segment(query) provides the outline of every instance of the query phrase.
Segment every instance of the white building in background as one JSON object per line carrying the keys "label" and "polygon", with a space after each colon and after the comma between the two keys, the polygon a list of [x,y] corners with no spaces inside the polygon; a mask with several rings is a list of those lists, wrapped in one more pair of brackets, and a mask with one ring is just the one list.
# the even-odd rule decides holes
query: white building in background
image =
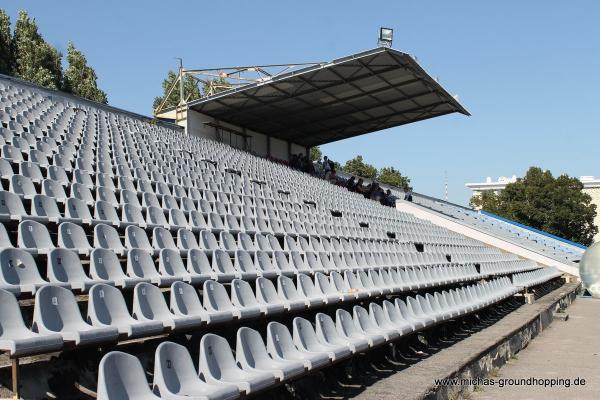
{"label": "white building in background", "polygon": [[[497,193],[505,188],[507,184],[516,182],[518,178],[514,174],[511,178],[503,177],[499,177],[497,181],[492,181],[492,177],[487,177],[485,182],[477,183],[466,183],[465,185],[473,191],[472,196],[478,196],[485,191],[493,191]],[[600,179],[598,179],[593,176],[582,176],[578,179],[584,184],[583,192],[589,194],[592,199],[592,203],[597,206],[597,214],[594,222],[596,226],[600,227]],[[595,241],[600,241],[600,233],[595,236]]]}

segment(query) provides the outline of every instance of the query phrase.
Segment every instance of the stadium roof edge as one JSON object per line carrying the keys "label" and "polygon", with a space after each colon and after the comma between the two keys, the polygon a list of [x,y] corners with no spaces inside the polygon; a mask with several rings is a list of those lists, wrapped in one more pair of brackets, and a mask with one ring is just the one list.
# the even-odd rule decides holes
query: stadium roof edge
{"label": "stadium roof edge", "polygon": [[190,102],[189,108],[219,120],[305,146],[313,146],[456,112],[469,116],[469,112],[417,63],[411,55],[390,48],[380,47],[286,73],[268,79],[235,88]]}
{"label": "stadium roof edge", "polygon": [[143,120],[152,121],[155,123],[172,129],[183,130],[183,127],[176,124],[133,112],[106,104],[87,99],[73,94],[54,89],[49,88],[12,76],[0,74],[0,79],[14,81],[21,85],[25,85],[50,94],[56,93],[56,95],[82,103],[87,103],[94,107],[127,115],[134,118]]}

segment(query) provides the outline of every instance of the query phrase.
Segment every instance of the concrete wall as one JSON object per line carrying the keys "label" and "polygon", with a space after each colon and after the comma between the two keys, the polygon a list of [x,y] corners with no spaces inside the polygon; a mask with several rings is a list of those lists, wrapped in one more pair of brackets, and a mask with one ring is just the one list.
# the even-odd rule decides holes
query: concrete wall
{"label": "concrete wall", "polygon": [[224,122],[218,121],[211,117],[188,109],[187,118],[182,122],[186,128],[187,133],[191,135],[200,136],[230,144],[234,147],[241,148],[243,140],[240,137],[232,136],[225,130],[221,131],[221,138],[217,137],[217,128],[207,125],[207,123],[219,124],[219,126],[231,129],[249,136],[248,143],[248,151],[258,156],[265,157],[269,156],[269,140],[270,142],[270,156],[285,160],[289,160],[288,148],[291,147],[292,154],[306,153],[305,147],[292,143],[290,147],[287,141],[278,139]]}

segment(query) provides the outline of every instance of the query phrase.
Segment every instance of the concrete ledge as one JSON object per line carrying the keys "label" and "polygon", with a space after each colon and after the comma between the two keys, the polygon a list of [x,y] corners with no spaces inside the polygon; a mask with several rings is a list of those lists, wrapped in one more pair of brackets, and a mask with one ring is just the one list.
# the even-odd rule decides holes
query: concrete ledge
{"label": "concrete ledge", "polygon": [[362,392],[356,399],[395,399],[413,400],[420,399],[441,399],[458,398],[462,392],[473,388],[467,385],[436,385],[436,381],[455,378],[472,379],[483,377],[494,369],[499,367],[524,347],[553,321],[553,315],[560,308],[567,307],[575,298],[579,283],[571,283],[563,286],[542,297],[532,304],[524,305],[491,326],[408,368],[379,381]]}

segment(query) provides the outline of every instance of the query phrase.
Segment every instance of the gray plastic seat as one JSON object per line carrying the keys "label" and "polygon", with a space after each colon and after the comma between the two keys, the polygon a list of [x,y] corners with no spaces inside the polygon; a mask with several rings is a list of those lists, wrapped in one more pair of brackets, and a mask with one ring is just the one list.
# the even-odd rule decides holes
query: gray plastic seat
{"label": "gray plastic seat", "polygon": [[92,216],[87,205],[82,201],[78,199],[72,198],[67,198],[65,205],[65,216],[71,220],[77,220],[77,222],[83,224],[88,225],[92,224],[93,217]]}
{"label": "gray plastic seat", "polygon": [[365,341],[369,347],[376,347],[386,342],[384,336],[373,332],[369,333],[361,329],[348,311],[339,308],[336,312],[336,329],[341,336],[354,343],[356,349],[362,348],[363,341]]}
{"label": "gray plastic seat", "polygon": [[327,297],[322,294],[316,287],[311,277],[305,274],[298,274],[296,278],[296,288],[299,294],[305,298],[309,307],[313,307],[322,305],[327,303]]}
{"label": "gray plastic seat", "polygon": [[0,289],[0,350],[8,352],[11,357],[16,357],[55,351],[60,349],[63,344],[62,336],[58,334],[46,334],[34,333],[25,326],[18,302],[13,294],[5,290]]}
{"label": "gray plastic seat", "polygon": [[94,280],[109,281],[114,283],[114,285],[123,288],[133,288],[138,283],[144,281],[150,282],[150,278],[128,277],[123,270],[116,254],[109,249],[97,248],[90,253],[90,275]]}
{"label": "gray plastic seat", "polygon": [[332,361],[338,361],[344,358],[349,357],[352,353],[349,347],[345,345],[327,343],[319,339],[311,323],[307,320],[297,316],[293,321],[293,337],[294,343],[298,349],[311,352],[327,354]]}
{"label": "gray plastic seat", "polygon": [[227,282],[235,278],[241,278],[241,272],[235,269],[228,253],[222,250],[218,249],[212,252],[212,268],[217,274],[217,280]]}
{"label": "gray plastic seat", "polygon": [[23,221],[19,223],[18,230],[18,247],[35,254],[47,254],[51,249],[56,248],[45,225],[35,221]]}
{"label": "gray plastic seat", "polygon": [[58,247],[59,247],[71,250],[83,255],[88,255],[93,248],[89,243],[84,230],[81,226],[70,222],[62,222],[58,228]]}
{"label": "gray plastic seat", "polygon": [[395,340],[401,336],[401,332],[389,318],[380,305],[376,303],[369,303],[369,316],[371,320],[384,334],[390,340]]}
{"label": "gray plastic seat", "polygon": [[0,249],[0,288],[15,294],[28,293],[34,294],[39,288],[49,283],[43,279],[40,274],[34,258],[31,254],[21,249],[10,248]]}
{"label": "gray plastic seat", "polygon": [[242,317],[241,310],[234,306],[224,286],[218,282],[212,281],[205,281],[203,285],[203,304],[205,309],[211,314],[215,313],[219,314],[223,314],[225,313],[230,315],[234,318],[238,319]]}
{"label": "gray plastic seat", "polygon": [[220,385],[210,384],[200,379],[188,350],[182,345],[171,342],[162,342],[155,351],[153,387],[153,391],[163,399],[172,400],[198,399],[215,400],[227,400],[239,397],[239,390],[237,385]]}
{"label": "gray plastic seat", "polygon": [[78,255],[69,249],[53,249],[48,253],[47,262],[47,274],[49,282],[54,285],[62,286],[81,291],[86,291],[97,283],[104,283],[113,284],[113,282],[96,280],[92,279],[86,275]]}
{"label": "gray plastic seat", "polygon": [[334,304],[342,301],[343,297],[332,285],[328,277],[322,273],[315,273],[315,286],[323,295],[326,300],[326,304]]}
{"label": "gray plastic seat", "polygon": [[383,310],[386,315],[388,320],[391,321],[399,332],[401,336],[403,336],[410,333],[414,330],[412,326],[409,321],[405,320],[403,316],[395,306],[394,304],[387,300],[383,300]]}
{"label": "gray plastic seat", "polygon": [[192,284],[198,284],[210,279],[217,280],[218,275],[212,268],[205,253],[201,250],[197,249],[192,249],[188,251],[186,268],[190,276],[190,280]]}
{"label": "gray plastic seat", "polygon": [[152,240],[152,247],[155,249],[168,249],[175,250],[179,253],[179,249],[175,243],[171,234],[170,231],[162,227],[156,227],[153,229]]}
{"label": "gray plastic seat", "polygon": [[133,317],[139,320],[146,321],[158,321],[162,323],[164,327],[172,330],[189,329],[201,326],[202,322],[201,316],[190,315],[186,316],[181,315],[177,315],[171,312],[160,289],[152,284],[144,283],[139,283],[134,287],[133,304]]}
{"label": "gray plastic seat", "polygon": [[288,360],[274,359],[269,356],[262,338],[259,332],[246,327],[243,327],[237,330],[236,349],[236,360],[243,370],[251,372],[264,372],[273,374],[279,381],[284,381],[300,375],[304,373],[305,369],[304,363],[299,360]]}
{"label": "gray plastic seat", "polygon": [[290,276],[294,275],[298,272],[290,263],[285,252],[281,251],[274,251],[273,254],[274,259],[276,268],[280,271],[282,275]]}
{"label": "gray plastic seat", "polygon": [[287,361],[298,361],[303,362],[304,366],[309,370],[313,370],[323,366],[327,365],[331,362],[327,353],[321,352],[304,351],[297,348],[287,327],[281,323],[272,321],[267,325],[267,350],[269,354],[274,360]]}
{"label": "gray plastic seat", "polygon": [[148,280],[152,283],[161,286],[167,286],[176,280],[174,277],[164,276],[160,274],[157,270],[151,255],[147,252],[141,249],[131,249],[127,255],[127,265],[126,270],[129,277],[142,280],[147,282]]}
{"label": "gray plastic seat", "polygon": [[95,327],[85,322],[82,317],[73,293],[68,289],[61,287],[48,285],[41,288],[36,292],[35,301],[32,330],[41,333],[57,333],[62,336],[64,341],[69,341],[73,342],[77,345],[86,345],[102,343],[108,343],[116,341],[118,337],[118,330],[114,327]]}
{"label": "gray plastic seat", "polygon": [[137,226],[131,225],[126,227],[125,234],[125,246],[129,249],[140,249],[153,254],[155,251],[150,243],[147,235],[144,229]]}
{"label": "gray plastic seat", "polygon": [[200,248],[198,244],[197,240],[193,232],[183,228],[179,228],[177,235],[177,247],[181,250],[187,251],[194,249],[198,249]]}
{"label": "gray plastic seat", "polygon": [[22,196],[27,199],[32,199],[37,193],[34,185],[30,178],[20,175],[16,174],[11,177],[9,191],[18,195]]}
{"label": "gray plastic seat", "polygon": [[178,251],[171,249],[161,249],[159,255],[158,270],[161,276],[176,280],[190,282],[191,278],[180,256]]}
{"label": "gray plastic seat", "polygon": [[169,303],[171,312],[178,316],[182,316],[186,317],[190,316],[199,317],[202,323],[206,323],[208,324],[229,321],[233,319],[232,313],[224,312],[215,312],[209,313],[203,306],[200,301],[197,290],[192,286],[183,282],[175,282],[171,285],[170,298]]}
{"label": "gray plastic seat", "polygon": [[27,213],[19,196],[13,193],[4,190],[0,190],[0,219],[6,221],[14,220],[15,221],[21,221],[22,218],[27,216]]}
{"label": "gray plastic seat", "polygon": [[251,394],[274,385],[276,381],[274,375],[268,372],[247,371],[242,369],[237,365],[227,340],[219,336],[212,334],[207,334],[202,337],[200,344],[200,353],[199,370],[202,378],[207,382],[212,384],[229,386],[232,384],[236,385],[240,391],[246,394]]}
{"label": "gray plastic seat", "polygon": [[31,201],[32,207],[32,215],[45,218],[43,219],[49,222],[58,223],[64,219],[60,212],[57,204],[55,199],[51,197],[44,195],[34,195]]}
{"label": "gray plastic seat", "polygon": [[97,396],[97,400],[160,400],[160,397],[153,394],[148,384],[143,367],[138,359],[134,356],[118,351],[113,351],[106,354],[102,359],[99,366]]}
{"label": "gray plastic seat", "polygon": [[[278,270],[272,262],[271,258],[267,252],[261,250],[257,250],[254,255],[256,269],[260,271],[262,277],[269,278],[273,278],[283,273],[282,271]],[[293,275],[292,271],[287,275]]]}
{"label": "gray plastic seat", "polygon": [[341,334],[336,326],[336,324],[329,315],[322,313],[317,313],[315,317],[316,325],[316,333],[317,337],[321,342],[336,346],[342,346],[347,347],[354,353],[359,353],[365,351],[369,347],[367,339],[354,337],[350,338]]}
{"label": "gray plastic seat", "polygon": [[7,231],[3,223],[0,222],[0,249],[6,248],[10,248],[14,247]]}
{"label": "gray plastic seat", "polygon": [[110,249],[117,254],[121,255],[126,253],[127,249],[123,245],[119,236],[118,232],[112,227],[108,225],[104,224],[99,224],[94,227],[94,248],[99,248]]}
{"label": "gray plastic seat", "polygon": [[260,305],[266,309],[266,314],[268,315],[281,312],[289,308],[289,303],[286,303],[279,295],[273,283],[268,279],[260,277],[256,281],[256,297]]}
{"label": "gray plastic seat", "polygon": [[366,309],[360,306],[353,306],[353,319],[357,328],[362,332],[372,337],[383,336],[385,341],[387,342],[394,338],[398,336],[397,332],[394,329],[391,335],[387,329],[380,328],[374,321],[371,317]]}
{"label": "gray plastic seat", "polygon": [[262,275],[256,268],[254,263],[250,254],[243,250],[235,250],[234,269],[240,271],[240,275],[241,279],[246,280],[253,280]]}
{"label": "gray plastic seat", "polygon": [[146,227],[146,222],[143,216],[142,212],[142,208],[132,203],[126,203],[122,205],[121,214],[121,221],[127,223],[131,223],[141,227]]}
{"label": "gray plastic seat", "polygon": [[121,335],[125,335],[129,338],[133,338],[156,335],[163,332],[163,324],[159,321],[140,321],[132,317],[129,312],[124,298],[120,290],[112,286],[104,284],[96,284],[89,290],[88,308],[87,320],[94,326],[105,327],[116,327]]}
{"label": "gray plastic seat", "polygon": [[258,317],[262,314],[266,314],[266,307],[259,304],[251,287],[248,282],[240,279],[234,279],[231,283],[231,301],[234,306],[240,310],[241,318],[246,318],[248,319]]}
{"label": "gray plastic seat", "polygon": [[296,288],[292,279],[284,276],[280,276],[277,280],[277,290],[279,297],[283,300],[287,310],[290,311],[302,310],[311,305],[311,302],[305,297],[300,294]]}

